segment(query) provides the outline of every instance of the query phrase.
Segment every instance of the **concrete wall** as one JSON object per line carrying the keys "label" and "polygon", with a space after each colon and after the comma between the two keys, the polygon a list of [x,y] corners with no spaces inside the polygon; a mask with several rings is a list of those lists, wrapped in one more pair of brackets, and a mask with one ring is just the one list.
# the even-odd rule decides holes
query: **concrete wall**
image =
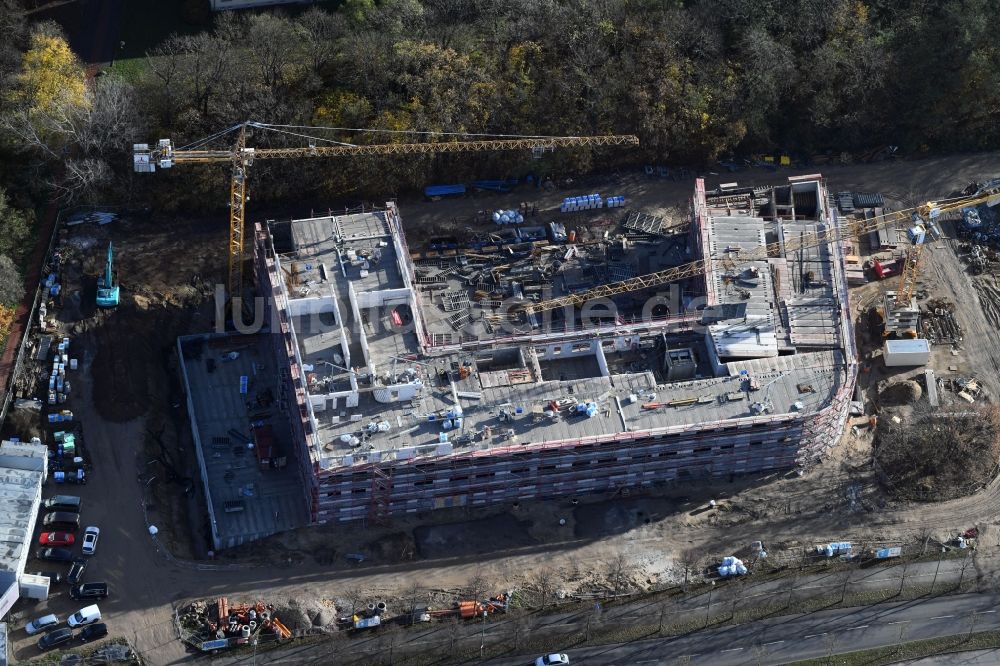
{"label": "concrete wall", "polygon": [[395,305],[408,304],[412,303],[411,292],[409,289],[404,288],[400,289],[392,289],[377,291],[359,292],[355,295],[359,309],[376,308],[381,307],[387,304]]}
{"label": "concrete wall", "polygon": [[[294,317],[303,316],[333,312],[337,312],[335,300],[332,294],[332,287],[330,287],[330,295],[317,298],[311,298],[289,299],[288,303],[290,315]],[[337,322],[338,326],[343,324],[338,315]]]}

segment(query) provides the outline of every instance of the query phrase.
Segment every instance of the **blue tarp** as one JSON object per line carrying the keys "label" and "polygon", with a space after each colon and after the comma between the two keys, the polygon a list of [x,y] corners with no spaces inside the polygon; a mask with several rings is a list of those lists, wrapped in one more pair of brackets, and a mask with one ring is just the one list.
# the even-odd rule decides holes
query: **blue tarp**
{"label": "blue tarp", "polygon": [[425,187],[425,196],[429,198],[432,197],[439,197],[443,196],[464,194],[467,191],[465,185],[461,184],[455,184],[451,185],[433,185]]}
{"label": "blue tarp", "polygon": [[507,192],[511,188],[518,184],[518,179],[509,179],[505,180],[481,180],[472,182],[473,187],[482,190],[490,190],[500,192]]}

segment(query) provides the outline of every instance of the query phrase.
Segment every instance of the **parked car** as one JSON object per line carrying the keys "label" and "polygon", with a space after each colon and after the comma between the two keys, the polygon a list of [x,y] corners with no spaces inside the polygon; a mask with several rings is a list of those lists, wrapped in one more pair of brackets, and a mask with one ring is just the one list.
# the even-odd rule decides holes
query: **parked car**
{"label": "parked car", "polygon": [[106,598],[109,594],[109,588],[107,582],[89,582],[74,586],[70,592],[71,597],[78,600],[87,599],[97,599]]}
{"label": "parked car", "polygon": [[36,571],[27,573],[30,575],[40,576],[49,578],[51,584],[56,584],[61,583],[63,579],[63,575],[61,573],[52,571]]}
{"label": "parked car", "polygon": [[25,627],[25,632],[29,635],[33,635],[52,628],[61,623],[57,616],[53,614],[49,614],[38,618],[28,623]]}
{"label": "parked car", "polygon": [[535,666],[560,666],[569,664],[569,658],[566,654],[558,653],[551,654],[538,657],[535,661]]}
{"label": "parked car", "polygon": [[38,646],[40,650],[47,650],[68,642],[73,638],[73,631],[68,628],[61,628],[44,635],[38,642]]}
{"label": "parked car", "polygon": [[80,513],[82,502],[81,497],[68,495],[58,495],[53,497],[49,498],[44,501],[43,506],[47,511],[58,511],[63,512]]}
{"label": "parked car", "polygon": [[68,625],[73,628],[95,623],[101,621],[101,614],[97,605],[91,605],[81,609],[67,618]]}
{"label": "parked car", "polygon": [[87,564],[87,560],[83,558],[76,558],[73,562],[66,578],[67,582],[73,585],[80,583]]}
{"label": "parked car", "polygon": [[39,544],[45,546],[72,546],[75,542],[75,536],[68,532],[45,532],[39,535]]}
{"label": "parked car", "polygon": [[108,635],[108,629],[106,624],[102,623],[98,623],[87,626],[77,634],[77,638],[82,642],[86,642],[102,638]]}
{"label": "parked car", "polygon": [[62,562],[71,562],[74,558],[72,551],[65,548],[39,548],[36,552],[36,558],[41,559]]}
{"label": "parked car", "polygon": [[75,513],[61,511],[57,511],[49,514],[43,519],[42,523],[45,528],[56,529],[62,529],[68,531],[74,531],[79,529],[79,514]]}
{"label": "parked car", "polygon": [[82,546],[82,551],[84,555],[94,555],[100,532],[99,528],[95,526],[89,526],[85,529]]}

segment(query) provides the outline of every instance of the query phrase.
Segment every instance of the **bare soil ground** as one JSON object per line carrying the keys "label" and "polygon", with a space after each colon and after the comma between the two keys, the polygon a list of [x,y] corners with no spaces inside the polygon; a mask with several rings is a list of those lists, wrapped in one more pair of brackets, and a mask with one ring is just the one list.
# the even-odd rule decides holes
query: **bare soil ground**
{"label": "bare soil ground", "polygon": [[[351,590],[357,596],[400,595],[411,586],[440,590],[461,589],[474,579],[488,579],[491,591],[544,584],[568,590],[601,585],[616,557],[627,557],[636,586],[681,579],[686,563],[733,553],[759,538],[785,551],[837,539],[899,541],[936,531],[941,537],[977,524],[988,540],[1000,534],[1000,487],[996,482],[972,497],[934,504],[896,502],[883,493],[870,470],[871,440],[865,431],[847,432],[841,446],[803,476],[779,475],[709,484],[699,482],[667,490],[656,496],[542,502],[480,511],[442,511],[397,521],[389,528],[327,527],[289,532],[233,554],[237,561],[268,565],[241,570],[205,571],[164,561],[145,533],[144,506],[177,557],[198,553],[204,510],[180,493],[181,484],[166,482],[162,471],[146,490],[133,479],[161,452],[147,433],[158,432],[175,464],[190,475],[189,428],[177,392],[171,351],[177,334],[211,327],[211,285],[222,278],[226,220],[132,220],[106,227],[75,228],[67,238],[94,235],[94,243],[77,252],[78,286],[69,292],[60,323],[77,341],[93,383],[82,382],[71,408],[78,412],[96,451],[100,482],[83,489],[112,529],[102,540],[101,571],[117,590],[106,611],[114,627],[130,635],[150,664],[173,663],[186,658],[173,636],[170,603],[217,594],[340,600]],[[551,212],[563,197],[598,191],[606,195],[625,194],[631,207],[670,215],[684,209],[693,184],[628,175],[549,193],[527,191],[442,202],[400,202],[401,213],[412,244],[442,229],[461,229],[477,220],[479,210],[513,207],[526,200],[539,207],[539,223],[563,217]],[[945,195],[970,183],[1000,174],[1000,152],[822,169],[832,190],[881,191],[902,204]],[[933,364],[943,372],[975,374],[998,397],[1000,334],[979,309],[969,277],[949,242],[939,242],[925,256],[925,285],[956,302],[966,341],[954,356],[947,348],[935,351]],[[88,306],[106,239],[114,239],[123,289],[123,305],[113,313],[96,313]],[[791,171],[711,175],[707,182],[780,183]],[[873,367],[866,384],[907,375]],[[881,287],[876,284],[851,295],[855,309]],[[345,560],[347,553],[363,553],[367,559],[360,567]],[[19,658],[33,654],[26,642],[14,647]],[[50,601],[63,613],[66,598]]]}

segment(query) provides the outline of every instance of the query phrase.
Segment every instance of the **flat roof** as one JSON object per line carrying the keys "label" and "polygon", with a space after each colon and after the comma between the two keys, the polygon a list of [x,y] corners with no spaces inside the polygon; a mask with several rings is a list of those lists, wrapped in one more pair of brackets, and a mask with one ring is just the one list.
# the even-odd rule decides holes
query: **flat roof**
{"label": "flat roof", "polygon": [[[44,478],[43,466],[36,469],[23,469],[0,464],[0,570],[12,571],[19,575],[18,569],[23,563],[30,548],[38,509],[36,502],[40,497],[40,491]],[[19,466],[34,466],[30,459],[46,453],[44,445],[4,442],[0,447],[0,458],[24,457],[24,464]],[[11,464],[20,464],[16,460]]]}
{"label": "flat roof", "polygon": [[[290,422],[279,407],[282,388],[269,337],[240,335],[219,337],[189,336],[180,340],[187,389],[193,410],[191,417],[207,476],[203,481],[210,496],[215,530],[221,540],[246,536],[256,538],[308,524],[306,497],[292,448]],[[251,438],[251,422],[261,422],[274,426],[276,455],[286,457],[287,464],[282,470],[259,465],[254,449],[248,448],[243,438]],[[246,393],[241,393],[241,384],[246,377]]]}
{"label": "flat roof", "polygon": [[916,353],[929,352],[931,347],[927,339],[906,339],[886,340],[886,350],[893,353]]}
{"label": "flat roof", "polygon": [[[504,343],[501,348],[479,345],[478,350],[521,350],[501,362],[482,365],[476,350],[439,349],[445,335],[452,344],[489,335],[476,312],[483,309],[461,294],[469,292],[469,272],[481,269],[452,255],[414,264],[391,241],[385,212],[290,221],[296,253],[280,258],[282,269],[292,261],[328,268],[315,292],[336,303],[342,321],[316,329],[313,318],[290,317],[303,363],[309,365],[343,352],[342,333],[348,342],[351,370],[372,369],[377,380],[360,380],[356,403],[320,390],[309,402],[317,436],[315,453],[321,465],[328,468],[374,460],[442,454],[516,444],[533,444],[672,428],[814,413],[826,407],[847,378],[847,363],[840,347],[842,325],[836,287],[841,275],[827,246],[806,247],[790,256],[767,257],[749,264],[724,258],[783,239],[787,241],[823,230],[830,220],[762,215],[753,205],[775,194],[768,187],[743,198],[748,207],[708,205],[704,231],[713,264],[707,283],[724,319],[706,327],[723,363],[714,366],[703,344],[697,342],[695,377],[668,383],[662,370],[664,343],[690,347],[692,332],[661,335],[661,328],[629,336],[628,331],[609,330],[604,341],[584,350],[597,335],[553,332]],[[367,242],[383,249],[379,261],[396,266],[385,274],[415,275],[411,293],[407,277],[398,282],[336,270],[347,251]],[[619,264],[639,274],[659,269],[677,243],[670,237],[643,240],[643,250]],[[399,303],[412,303],[428,327],[431,345],[424,349],[412,329],[392,322]],[[385,403],[382,379],[405,371],[422,386],[409,397]],[[795,183],[795,203],[822,219],[825,211],[815,200],[823,191],[819,183]],[[591,417],[565,411],[559,419],[542,415],[552,401],[598,403]],[[567,244],[558,248],[565,271],[591,261]],[[472,313],[473,331],[447,320],[466,311]],[[459,427],[443,430],[444,415],[460,411]],[[635,355],[632,362],[620,362],[621,354]],[[435,279],[442,288],[426,289]],[[501,409],[512,416],[501,421]]]}
{"label": "flat roof", "polygon": [[[295,252],[293,263],[297,262],[300,266],[291,266],[292,275],[302,275],[302,281],[316,285],[324,281],[319,271],[319,263],[324,264],[326,271],[339,272],[353,282],[356,291],[371,291],[403,288],[404,284],[398,267],[390,230],[383,210],[342,216],[333,216],[293,220],[291,224],[292,241]],[[322,290],[314,289],[303,296],[320,297],[326,295]],[[295,287],[289,287],[289,296],[296,297]]]}

